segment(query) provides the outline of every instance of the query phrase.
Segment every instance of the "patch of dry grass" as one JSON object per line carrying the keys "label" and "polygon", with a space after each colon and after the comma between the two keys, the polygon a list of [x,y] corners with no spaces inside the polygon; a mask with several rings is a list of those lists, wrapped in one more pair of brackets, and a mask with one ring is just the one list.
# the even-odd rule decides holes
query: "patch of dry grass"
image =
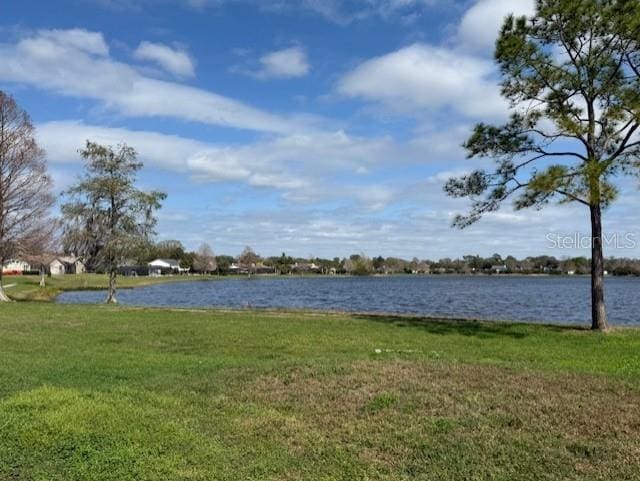
{"label": "patch of dry grass", "polygon": [[328,373],[311,369],[293,370],[284,374],[262,376],[237,399],[244,403],[253,403],[273,411],[272,424],[246,425],[242,429],[269,431],[301,456],[311,456],[318,450],[318,439],[338,439],[369,469],[369,475],[401,473],[400,479],[503,479],[640,479],[640,394],[637,390],[599,376],[521,372],[503,368],[438,362],[387,362],[357,362],[342,372]]}

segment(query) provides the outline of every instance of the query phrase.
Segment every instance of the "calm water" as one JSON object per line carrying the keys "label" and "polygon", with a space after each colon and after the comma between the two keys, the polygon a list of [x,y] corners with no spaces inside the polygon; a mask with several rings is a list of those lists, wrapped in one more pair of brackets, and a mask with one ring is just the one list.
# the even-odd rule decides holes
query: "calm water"
{"label": "calm water", "polygon": [[[225,279],[213,281],[171,283],[119,291],[119,301],[123,304],[144,306],[294,308],[299,309],[323,309],[368,312],[411,313],[425,315],[578,324],[588,324],[590,317],[589,298],[589,279],[585,277],[501,277],[445,276],[423,277],[402,276],[367,278],[277,278]],[[620,325],[640,325],[640,278],[606,278],[608,312],[611,322]],[[98,303],[105,299],[104,291],[64,292],[57,300],[62,303]]]}

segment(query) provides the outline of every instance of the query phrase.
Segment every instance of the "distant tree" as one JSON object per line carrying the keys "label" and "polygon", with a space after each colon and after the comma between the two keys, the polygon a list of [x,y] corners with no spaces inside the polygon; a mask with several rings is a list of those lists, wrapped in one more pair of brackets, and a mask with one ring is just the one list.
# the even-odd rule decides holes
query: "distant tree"
{"label": "distant tree", "polygon": [[576,267],[576,273],[581,274],[587,274],[589,270],[589,261],[587,258],[583,257],[577,257],[573,259],[573,261]]}
{"label": "distant tree", "polygon": [[155,257],[158,258],[169,259],[181,261],[186,257],[186,251],[181,241],[177,240],[164,240],[156,243],[155,246]]}
{"label": "distant tree", "polygon": [[215,255],[210,245],[204,242],[198,249],[194,257],[193,267],[196,271],[206,273],[211,273],[217,271],[217,263]]}
{"label": "distant tree", "polygon": [[350,274],[358,276],[367,276],[373,274],[373,264],[370,258],[363,254],[358,254],[350,256]]}
{"label": "distant tree", "polygon": [[407,267],[407,261],[399,258],[394,258],[390,257],[385,260],[384,266],[387,272],[394,273],[403,273]]}
{"label": "distant tree", "polygon": [[2,280],[2,267],[8,259],[40,254],[50,241],[56,224],[48,217],[54,200],[51,190],[51,181],[48,175],[44,151],[37,145],[34,129],[28,114],[18,106],[12,97],[0,91],[0,301],[10,301],[4,290]]}
{"label": "distant tree", "polygon": [[256,268],[257,263],[260,261],[260,257],[255,253],[251,247],[247,246],[239,256],[238,261],[241,265],[248,269],[249,273],[250,274],[254,273]]}
{"label": "distant tree", "polygon": [[48,266],[52,259],[51,252],[59,249],[60,237],[60,230],[61,224],[59,219],[52,219],[43,228],[41,234],[37,238],[35,245],[33,243],[26,251],[27,253],[21,256],[30,266],[32,270],[38,269],[40,276],[39,287],[46,288],[46,277]]}
{"label": "distant tree", "polygon": [[179,259],[180,263],[180,267],[184,269],[189,269],[189,270],[193,269],[194,264],[196,255],[198,253],[194,252],[185,252],[183,256]]}
{"label": "distant tree", "polygon": [[354,268],[354,264],[352,260],[350,259],[346,259],[346,258],[341,261],[341,268],[344,273],[351,275],[353,272]]}
{"label": "distant tree", "polygon": [[517,260],[514,256],[510,255],[504,259],[504,264],[506,265],[508,272],[513,272],[517,270],[518,268],[518,262]]}
{"label": "distant tree", "polygon": [[222,255],[220,256],[216,256],[216,260],[217,268],[218,273],[226,275],[229,271],[230,267],[234,261],[234,258],[231,256]]}
{"label": "distant tree", "polygon": [[637,134],[640,124],[640,2],[636,0],[537,0],[535,15],[530,18],[507,17],[497,42],[495,56],[502,75],[502,93],[510,102],[513,113],[509,122],[501,126],[478,124],[465,145],[470,157],[492,157],[498,164],[494,171],[479,170],[463,177],[451,179],[444,188],[453,197],[469,197],[473,199],[470,214],[456,217],[454,224],[462,228],[478,220],[483,214],[497,210],[505,199],[515,197],[515,209],[540,208],[557,198],[562,203],[577,203],[589,209],[592,233],[591,266],[592,329],[603,330],[608,327],[604,299],[602,213],[616,198],[616,179],[623,174],[638,174],[640,142]]}
{"label": "distant tree", "polygon": [[382,256],[378,256],[372,260],[374,270],[382,270],[385,266],[385,260]]}
{"label": "distant tree", "polygon": [[[409,265],[411,272],[417,272],[419,261],[418,257],[413,257]],[[439,261],[440,266],[446,268],[447,268],[450,263],[450,259],[446,258],[448,259],[443,259]]]}
{"label": "distant tree", "polygon": [[[420,274],[426,274],[430,273],[430,264],[426,261],[422,260],[418,262],[417,268],[417,272]],[[454,268],[455,272],[459,273],[463,271],[462,266],[461,268],[461,263],[457,262],[454,263]]]}
{"label": "distant tree", "polygon": [[326,275],[331,273],[335,271],[339,268],[339,262],[335,262],[335,259],[316,258],[314,261],[320,268],[321,274]]}
{"label": "distant tree", "polygon": [[491,256],[490,261],[493,265],[501,265],[505,262],[504,261],[501,255],[497,253],[495,253]]}
{"label": "distant tree", "polygon": [[470,269],[474,272],[482,270],[484,262],[482,258],[478,255],[468,255],[463,257],[463,259]]}
{"label": "distant tree", "polygon": [[87,162],[83,178],[66,192],[66,201],[61,208],[66,222],[64,233],[64,242],[66,249],[84,257],[88,266],[105,270],[109,275],[107,303],[116,303],[116,280],[118,268],[138,250],[141,244],[147,243],[154,232],[156,221],[155,215],[166,195],[158,191],[146,192],[138,189],[135,184],[137,174],[143,164],[137,161],[135,149],[122,144],[115,149],[87,141],[85,149],[80,151],[82,158]]}
{"label": "distant tree", "polygon": [[568,273],[572,272],[575,273],[577,268],[576,264],[570,259],[567,259],[561,262],[561,268],[564,273]]}
{"label": "distant tree", "polygon": [[293,264],[293,260],[289,255],[288,257],[284,251],[281,256],[276,260],[276,267],[280,274],[286,274],[290,273],[291,269],[291,265]]}
{"label": "distant tree", "polygon": [[605,268],[615,276],[640,276],[640,263],[637,259],[621,258],[623,259],[610,258],[605,260]]}
{"label": "distant tree", "polygon": [[[437,262],[437,266],[442,269],[447,273],[455,273],[460,271],[460,262],[447,257],[441,259]],[[412,269],[419,270],[420,261],[414,258],[414,261],[412,261]]]}

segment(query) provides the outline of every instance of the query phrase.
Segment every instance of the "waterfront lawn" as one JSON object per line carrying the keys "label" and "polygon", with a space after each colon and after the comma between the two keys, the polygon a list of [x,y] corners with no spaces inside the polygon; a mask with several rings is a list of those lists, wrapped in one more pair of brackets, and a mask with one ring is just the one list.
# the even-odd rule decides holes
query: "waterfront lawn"
{"label": "waterfront lawn", "polygon": [[0,480],[441,480],[640,480],[640,330],[617,330],[605,335],[578,329],[515,324],[458,322],[438,323],[419,319],[332,314],[141,309],[104,306],[67,306],[39,303],[0,304]]}
{"label": "waterfront lawn", "polygon": [[[46,288],[39,288],[40,276],[4,276],[3,284],[10,287],[6,288],[6,292],[12,299],[20,301],[50,301],[63,291],[86,290],[106,290],[108,285],[108,276],[104,274],[88,274],[73,275],[75,274],[46,277]],[[218,276],[142,276],[138,277],[124,276],[118,276],[117,281],[118,288],[131,288],[168,282],[205,280],[218,279]]]}

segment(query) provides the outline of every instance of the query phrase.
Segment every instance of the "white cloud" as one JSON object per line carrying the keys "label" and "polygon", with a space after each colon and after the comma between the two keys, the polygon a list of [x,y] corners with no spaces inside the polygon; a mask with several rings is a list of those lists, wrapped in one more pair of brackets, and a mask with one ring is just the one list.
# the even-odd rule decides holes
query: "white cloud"
{"label": "white cloud", "polygon": [[349,0],[93,0],[103,5],[118,9],[148,7],[153,6],[155,2],[176,3],[200,10],[207,6],[216,7],[221,7],[227,4],[246,4],[254,6],[264,12],[275,13],[289,13],[293,11],[302,11],[318,15],[331,22],[341,25],[347,25],[357,21],[378,17],[387,20],[403,19],[410,16],[415,16],[439,3],[445,3],[441,0],[361,0],[357,1]]}
{"label": "white cloud", "polygon": [[79,162],[78,149],[82,147],[87,139],[100,143],[112,145],[124,142],[136,149],[141,159],[152,166],[190,175],[196,180],[202,182],[235,181],[251,186],[272,188],[284,192],[285,198],[309,200],[326,194],[324,187],[335,175],[353,175],[360,167],[383,162],[394,149],[390,138],[368,139],[348,136],[342,131],[325,133],[295,134],[244,145],[217,145],[176,136],[150,132],[88,125],[78,121],[56,121],[37,125],[38,138],[52,164],[62,164]]}
{"label": "white cloud", "polygon": [[163,44],[144,41],[139,44],[133,54],[136,59],[148,61],[155,63],[168,72],[179,77],[193,77],[195,74],[195,69],[194,62],[186,51],[168,46]]}
{"label": "white cloud", "polygon": [[262,80],[278,78],[280,79],[289,78],[297,78],[306,76],[309,72],[311,67],[308,61],[306,52],[301,46],[294,46],[284,49],[275,51],[264,55],[254,64],[237,65],[232,68],[232,71],[253,77]]}
{"label": "white cloud", "polygon": [[96,100],[124,115],[139,117],[161,116],[222,126],[268,132],[288,132],[300,130],[302,122],[288,119],[254,108],[236,100],[207,91],[173,82],[162,81],[143,75],[130,65],[115,60],[107,55],[108,51],[100,33],[75,30],[70,31],[46,30],[24,38],[15,44],[0,44],[0,80],[19,83],[69,96]]}
{"label": "white cloud", "polygon": [[151,162],[157,167],[176,170],[183,166],[186,159],[194,153],[207,148],[207,144],[177,136],[144,131],[136,131],[120,128],[114,128],[88,125],[80,121],[55,121],[37,124],[37,133],[38,141],[45,150],[49,161],[55,164],[69,164],[82,162],[77,151],[84,146],[86,140],[108,145],[115,145],[121,143],[126,143],[136,149],[143,160]]}
{"label": "white cloud", "polygon": [[310,66],[307,59],[306,52],[300,47],[296,46],[270,53],[262,57],[260,61],[263,67],[261,71],[263,76],[268,77],[301,77],[307,75],[310,69]]}
{"label": "white cloud", "polygon": [[[294,6],[317,14],[334,23],[341,25],[347,25],[351,23],[376,17],[391,21],[399,19],[415,18],[427,9],[443,2],[439,0],[367,0],[359,2],[353,2],[349,0],[300,0],[289,3],[289,7]],[[272,0],[271,4],[281,11],[282,2]]]}
{"label": "white cloud", "polygon": [[383,210],[394,198],[396,194],[394,189],[385,185],[374,184],[361,187],[348,187],[363,206],[370,211],[374,212]]}
{"label": "white cloud", "polygon": [[493,117],[503,115],[506,109],[506,104],[500,97],[496,79],[492,78],[494,74],[494,67],[490,61],[442,48],[420,43],[417,43],[388,54],[365,61],[343,77],[338,84],[338,91],[343,95],[381,102],[395,110],[406,112],[421,110],[435,111],[450,108],[455,112],[470,117],[488,116]]}
{"label": "white cloud", "polygon": [[[77,153],[87,139],[110,146],[125,142],[136,149],[140,158],[149,169],[158,168],[189,176],[198,183],[234,182],[251,187],[273,189],[289,204],[315,204],[325,201],[354,204],[365,212],[376,213],[407,196],[401,187],[391,182],[380,183],[380,170],[418,164],[447,165],[457,152],[454,143],[451,152],[433,148],[434,139],[452,134],[434,132],[424,133],[422,137],[406,144],[397,144],[390,137],[372,138],[353,137],[342,131],[284,135],[276,138],[241,145],[208,143],[178,136],[146,131],[88,125],[80,121],[54,121],[37,125],[38,139],[55,169],[67,168],[82,161]],[[442,178],[437,178],[439,185],[429,187],[429,197],[420,201],[432,206],[448,202],[441,189]]]}
{"label": "white cloud", "polygon": [[492,53],[505,17],[511,14],[519,16],[523,15],[532,16],[535,12],[535,0],[478,0],[464,15],[458,28],[457,39],[462,48],[469,51]]}
{"label": "white cloud", "polygon": [[[503,119],[508,111],[507,102],[501,98],[497,70],[490,56],[504,18],[511,13],[518,15],[531,15],[535,13],[534,0],[478,0],[463,14],[452,43],[439,46],[423,43],[415,43],[384,55],[365,60],[341,78],[337,87],[338,92],[346,96],[377,102],[396,112],[414,114],[459,114],[471,119]],[[393,8],[416,4],[419,0],[398,0],[389,4]]]}
{"label": "white cloud", "polygon": [[76,29],[61,30],[56,29],[40,31],[40,38],[51,41],[55,44],[62,46],[70,47],[90,54],[94,54],[100,56],[109,56],[109,49],[102,34],[98,32],[90,32],[84,29],[74,28]]}

